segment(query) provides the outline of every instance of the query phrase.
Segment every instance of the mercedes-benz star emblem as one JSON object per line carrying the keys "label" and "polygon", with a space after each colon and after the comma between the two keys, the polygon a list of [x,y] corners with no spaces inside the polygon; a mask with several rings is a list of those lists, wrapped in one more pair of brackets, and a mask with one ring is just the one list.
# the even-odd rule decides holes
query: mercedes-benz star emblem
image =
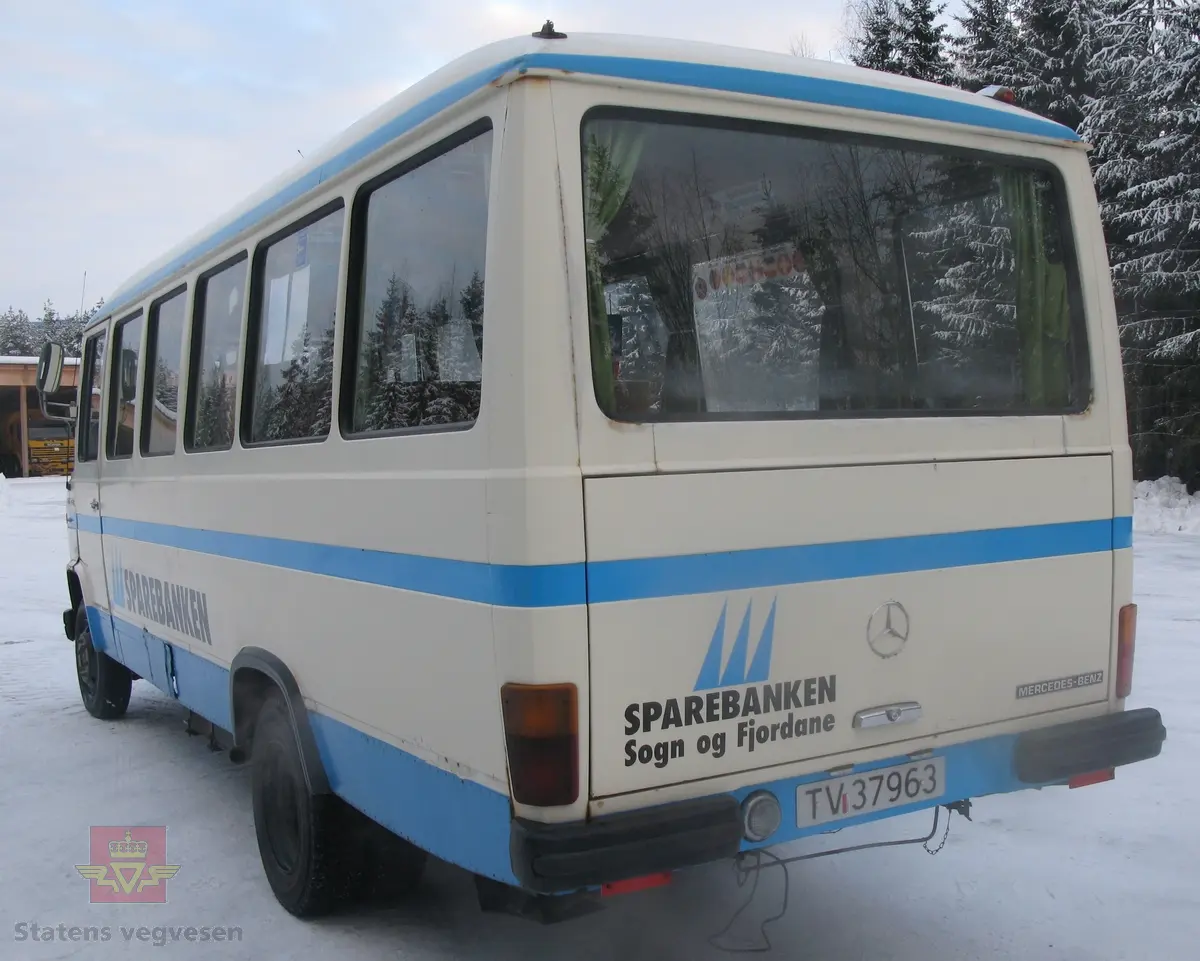
{"label": "mercedes-benz star emblem", "polygon": [[901,603],[893,600],[879,606],[870,616],[867,627],[867,641],[874,653],[883,658],[893,657],[901,651],[908,638],[910,626],[908,613]]}

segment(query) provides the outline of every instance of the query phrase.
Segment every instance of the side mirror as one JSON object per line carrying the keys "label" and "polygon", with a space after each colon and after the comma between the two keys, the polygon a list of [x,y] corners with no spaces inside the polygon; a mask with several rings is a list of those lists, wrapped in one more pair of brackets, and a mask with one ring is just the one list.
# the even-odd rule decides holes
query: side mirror
{"label": "side mirror", "polygon": [[55,404],[61,410],[65,408],[66,413],[50,411],[47,407],[47,397],[61,390],[64,361],[64,353],[61,345],[53,342],[47,342],[40,353],[35,378],[35,383],[38,393],[40,411],[49,420],[73,425],[75,418],[74,404],[67,405]]}
{"label": "side mirror", "polygon": [[54,393],[60,390],[64,358],[62,346],[53,342],[46,342],[40,354],[36,374],[36,387],[40,394]]}

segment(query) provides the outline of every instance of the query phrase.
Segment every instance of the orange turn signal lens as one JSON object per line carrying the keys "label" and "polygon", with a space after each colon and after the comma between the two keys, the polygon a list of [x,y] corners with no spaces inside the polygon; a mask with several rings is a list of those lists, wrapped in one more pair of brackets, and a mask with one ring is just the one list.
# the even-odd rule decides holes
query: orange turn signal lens
{"label": "orange turn signal lens", "polygon": [[577,687],[573,684],[534,685],[510,683],[503,685],[501,692],[504,721],[506,733],[526,737],[543,738],[577,734]]}
{"label": "orange turn signal lens", "polygon": [[1118,698],[1126,698],[1131,691],[1136,637],[1137,605],[1132,603],[1124,606],[1119,610],[1118,621],[1117,667],[1116,674],[1115,693]]}
{"label": "orange turn signal lens", "polygon": [[509,683],[501,687],[502,712],[508,753],[509,771],[514,801],[534,806],[560,806],[574,803],[578,796],[578,694],[575,684],[536,685]]}

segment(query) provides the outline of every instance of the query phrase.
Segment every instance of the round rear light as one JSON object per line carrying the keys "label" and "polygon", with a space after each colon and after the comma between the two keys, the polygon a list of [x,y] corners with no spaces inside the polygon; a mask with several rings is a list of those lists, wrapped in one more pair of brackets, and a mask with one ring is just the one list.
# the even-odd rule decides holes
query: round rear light
{"label": "round rear light", "polygon": [[778,830],[782,821],[782,813],[780,805],[774,795],[767,791],[756,791],[748,796],[742,803],[744,837],[751,842],[761,842],[766,840]]}

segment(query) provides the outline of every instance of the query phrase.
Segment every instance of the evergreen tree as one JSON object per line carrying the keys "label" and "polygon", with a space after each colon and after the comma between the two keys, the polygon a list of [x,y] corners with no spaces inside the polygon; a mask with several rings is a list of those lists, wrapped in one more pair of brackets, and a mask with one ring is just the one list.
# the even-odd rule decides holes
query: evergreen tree
{"label": "evergreen tree", "polygon": [[951,80],[951,71],[946,52],[947,44],[947,26],[936,21],[945,11],[945,3],[935,5],[931,0],[898,0],[898,68],[895,72],[914,78],[948,85]]}
{"label": "evergreen tree", "polygon": [[375,313],[375,328],[368,334],[365,347],[366,389],[360,384],[359,407],[355,417],[364,430],[394,430],[420,425],[425,389],[420,377],[420,363],[417,357],[409,356],[408,345],[418,346],[416,338],[422,322],[409,285],[394,274],[390,277],[386,295]]}
{"label": "evergreen tree", "polygon": [[460,294],[460,306],[463,316],[469,324],[477,352],[482,360],[483,338],[484,284],[479,272],[475,271],[467,285]]}
{"label": "evergreen tree", "polygon": [[955,16],[960,32],[950,40],[957,84],[970,91],[977,91],[991,84],[1014,86],[1014,64],[1017,58],[1018,42],[1016,26],[1009,12],[1007,0],[963,0],[964,14]]}
{"label": "evergreen tree", "polygon": [[1122,272],[1138,276],[1141,297],[1196,308],[1200,305],[1200,5],[1195,1],[1164,11],[1160,49],[1145,57],[1137,74],[1137,85],[1145,90],[1153,135],[1143,146],[1145,161],[1141,174],[1122,194],[1129,204],[1117,221],[1132,228],[1130,239],[1139,251],[1122,266]]}
{"label": "evergreen tree", "polygon": [[899,14],[895,0],[864,0],[863,4],[851,6],[850,15],[855,24],[855,36],[850,39],[850,60],[858,66],[885,72],[899,73],[901,62]]}
{"label": "evergreen tree", "polygon": [[[1003,206],[994,166],[960,158],[948,158],[936,164],[921,218],[912,231],[914,278],[913,290],[914,312],[920,327],[920,363],[935,369],[939,395],[958,395],[960,404],[1000,402],[1004,399],[989,393],[993,384],[1012,384],[1011,372],[1005,369],[1010,359],[1018,354],[1011,213]],[[955,370],[970,371],[971,383],[964,382]]]}
{"label": "evergreen tree", "polygon": [[1095,54],[1089,71],[1094,95],[1085,99],[1080,134],[1093,145],[1091,161],[1114,278],[1119,310],[1124,313],[1131,309],[1136,298],[1136,280],[1124,266],[1135,253],[1129,240],[1134,228],[1129,215],[1133,206],[1130,189],[1146,178],[1147,145],[1153,138],[1153,116],[1149,106],[1151,71],[1146,68],[1156,56],[1157,41],[1153,13],[1154,0],[1101,0],[1093,33]]}
{"label": "evergreen tree", "polygon": [[331,322],[324,333],[316,350],[313,368],[312,385],[315,404],[314,418],[311,428],[312,436],[323,436],[328,433],[332,425],[332,405],[334,374],[335,329]]}
{"label": "evergreen tree", "polygon": [[394,272],[389,278],[386,294],[375,313],[373,326],[364,337],[358,361],[359,369],[357,379],[354,419],[357,428],[369,430],[386,429],[372,423],[368,415],[377,392],[385,381],[385,364],[392,355],[398,341],[400,320],[406,310],[408,294],[408,287]]}
{"label": "evergreen tree", "polygon": [[214,366],[203,379],[198,392],[196,421],[194,431],[194,445],[201,448],[222,448],[232,443],[233,429],[233,392],[225,377],[218,366]]}
{"label": "evergreen tree", "polygon": [[293,346],[291,359],[283,370],[281,382],[273,387],[264,381],[257,386],[264,388],[256,401],[256,438],[263,440],[279,440],[310,436],[313,416],[308,378],[311,336],[307,323]]}
{"label": "evergreen tree", "polygon": [[417,379],[424,382],[435,382],[442,379],[441,362],[440,339],[450,320],[450,313],[446,296],[443,295],[433,301],[426,310],[415,312],[411,320],[411,328],[417,344],[418,372]]}
{"label": "evergreen tree", "polygon": [[169,367],[160,356],[156,361],[154,384],[154,397],[165,408],[173,412],[178,412],[178,374]]}
{"label": "evergreen tree", "polygon": [[66,315],[59,314],[49,300],[45,302],[41,319],[32,319],[23,311],[10,307],[0,315],[0,356],[37,356],[46,342],[52,341],[62,345],[66,357],[78,357],[80,353],[82,334],[87,324],[102,307],[103,301],[98,302],[94,307]]}
{"label": "evergreen tree", "polygon": [[1152,135],[1143,146],[1143,164],[1119,198],[1123,208],[1115,218],[1117,229],[1128,232],[1129,253],[1114,269],[1122,287],[1132,291],[1135,306],[1129,326],[1135,338],[1147,347],[1139,359],[1147,364],[1156,402],[1154,420],[1148,427],[1151,448],[1164,442],[1167,449],[1162,473],[1176,473],[1194,482],[1200,478],[1200,5],[1193,0],[1162,10],[1158,48],[1145,58],[1136,74],[1138,84],[1145,90]]}
{"label": "evergreen tree", "polygon": [[26,313],[9,307],[7,311],[0,315],[0,356],[32,356],[40,350],[40,345],[35,349],[36,338],[34,327]]}
{"label": "evergreen tree", "polygon": [[1095,94],[1091,65],[1096,40],[1094,27],[1098,12],[1096,0],[1017,0],[1016,16],[1019,27],[1019,43],[1015,65],[1015,86],[1020,106],[1077,130],[1083,118],[1085,101]]}

